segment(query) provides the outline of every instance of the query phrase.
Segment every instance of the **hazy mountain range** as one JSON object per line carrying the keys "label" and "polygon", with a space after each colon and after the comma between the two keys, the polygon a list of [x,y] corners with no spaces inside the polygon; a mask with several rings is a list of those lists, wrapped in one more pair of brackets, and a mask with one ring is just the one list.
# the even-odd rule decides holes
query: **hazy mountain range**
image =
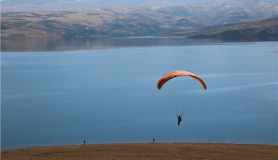
{"label": "hazy mountain range", "polygon": [[14,12],[19,12],[26,11],[30,12],[37,11],[53,11],[86,10],[91,9],[112,8],[128,8],[142,6],[164,6],[179,5],[194,4],[210,2],[223,1],[228,1],[226,0],[139,0],[141,1],[133,0],[6,0],[2,2],[2,11],[7,12],[7,11]]}
{"label": "hazy mountain range", "polygon": [[[215,25],[234,25],[272,17],[278,17],[278,9],[277,0],[234,0],[230,1],[199,4],[164,6],[147,6],[128,8],[108,8],[84,10],[60,11],[43,11],[31,12],[2,12],[1,28],[2,32],[2,38],[22,37],[41,37],[64,36],[88,36],[111,35],[131,36],[154,35],[177,32],[178,31],[189,31]],[[46,2],[42,4],[37,4],[40,6],[48,3]],[[13,1],[10,0],[11,6]],[[51,0],[56,2],[57,0]]]}

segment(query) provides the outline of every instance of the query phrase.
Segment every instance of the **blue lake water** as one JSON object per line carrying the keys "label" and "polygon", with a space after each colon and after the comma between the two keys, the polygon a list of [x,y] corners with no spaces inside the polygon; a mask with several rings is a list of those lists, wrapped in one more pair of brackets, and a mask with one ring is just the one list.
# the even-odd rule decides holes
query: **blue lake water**
{"label": "blue lake water", "polygon": [[[2,52],[1,76],[2,82],[1,132],[2,150],[37,146],[82,144],[85,139],[87,144],[102,143],[124,143],[151,142],[153,138],[158,142],[197,142],[232,143],[277,144],[277,113],[278,100],[277,55],[277,42],[244,42],[240,43],[217,43],[190,45],[110,47],[105,49],[71,51],[33,52]],[[191,72],[202,78],[207,86],[207,90],[203,89],[201,84],[193,78],[184,76],[172,79],[163,86],[161,90],[157,90],[157,81],[166,73],[175,70],[183,70]],[[177,114],[182,114],[182,122],[178,127]]]}

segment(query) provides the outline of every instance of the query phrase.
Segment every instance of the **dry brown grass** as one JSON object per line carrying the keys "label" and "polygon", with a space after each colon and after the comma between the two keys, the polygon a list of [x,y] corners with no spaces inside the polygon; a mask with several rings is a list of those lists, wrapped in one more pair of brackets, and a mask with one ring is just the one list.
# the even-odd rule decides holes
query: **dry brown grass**
{"label": "dry brown grass", "polygon": [[196,160],[271,160],[276,160],[278,157],[278,145],[265,145],[243,144],[218,144],[196,143],[136,143],[134,144],[103,144],[83,145],[61,146],[39,147],[19,149],[14,150],[2,151],[2,160],[47,160],[51,159],[64,160],[114,160],[115,158],[118,160],[171,160],[179,159]]}

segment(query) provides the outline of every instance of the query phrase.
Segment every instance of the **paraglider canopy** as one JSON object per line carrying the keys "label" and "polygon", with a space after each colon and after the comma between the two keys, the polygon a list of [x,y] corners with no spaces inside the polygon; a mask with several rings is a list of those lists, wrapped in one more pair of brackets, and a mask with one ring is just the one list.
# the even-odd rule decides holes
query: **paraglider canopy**
{"label": "paraglider canopy", "polygon": [[157,84],[157,88],[160,90],[165,83],[171,79],[176,77],[183,76],[189,76],[194,78],[200,82],[203,86],[206,91],[206,85],[202,79],[196,75],[192,73],[185,71],[173,71],[171,72],[170,72],[166,74],[160,78]]}

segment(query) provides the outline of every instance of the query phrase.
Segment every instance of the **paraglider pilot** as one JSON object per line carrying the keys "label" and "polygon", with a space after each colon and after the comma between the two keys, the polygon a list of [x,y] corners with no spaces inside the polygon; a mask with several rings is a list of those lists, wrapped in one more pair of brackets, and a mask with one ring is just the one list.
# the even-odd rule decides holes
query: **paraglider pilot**
{"label": "paraglider pilot", "polygon": [[176,118],[178,118],[178,125],[180,125],[180,123],[182,120],[181,116],[180,115]]}

